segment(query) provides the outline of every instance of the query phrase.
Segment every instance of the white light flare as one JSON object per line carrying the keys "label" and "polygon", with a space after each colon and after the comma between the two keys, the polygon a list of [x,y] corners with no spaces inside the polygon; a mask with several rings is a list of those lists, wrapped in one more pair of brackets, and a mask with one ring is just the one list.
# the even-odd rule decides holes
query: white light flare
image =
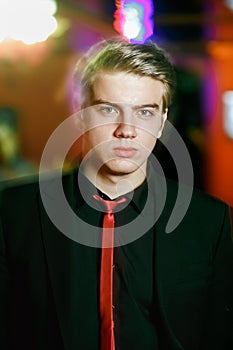
{"label": "white light flare", "polygon": [[124,36],[128,38],[128,39],[132,39],[137,37],[142,29],[142,25],[140,21],[138,9],[131,7],[127,6],[129,7],[125,7],[124,11],[125,19],[123,26],[123,32]]}
{"label": "white light flare", "polygon": [[233,91],[231,90],[224,92],[222,97],[224,106],[223,117],[223,126],[226,133],[229,137],[233,139]]}
{"label": "white light flare", "polygon": [[113,25],[116,30],[124,37],[128,39],[131,43],[144,43],[147,38],[153,34],[153,12],[154,8],[153,6],[153,2],[149,0],[116,0],[116,10],[114,14],[115,19]]}
{"label": "white light flare", "polygon": [[54,16],[57,9],[57,5],[55,0],[0,0],[0,41],[3,41],[7,39],[11,39],[21,41],[27,44],[31,44],[44,41],[57,29],[57,22]]}

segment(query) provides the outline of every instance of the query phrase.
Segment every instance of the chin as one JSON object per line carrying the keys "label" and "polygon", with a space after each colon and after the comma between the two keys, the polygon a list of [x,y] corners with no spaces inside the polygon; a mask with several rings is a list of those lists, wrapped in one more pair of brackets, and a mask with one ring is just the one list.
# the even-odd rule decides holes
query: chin
{"label": "chin", "polygon": [[129,160],[111,160],[105,164],[103,168],[110,173],[114,174],[115,175],[127,175],[133,173],[138,170],[141,166],[141,165]]}

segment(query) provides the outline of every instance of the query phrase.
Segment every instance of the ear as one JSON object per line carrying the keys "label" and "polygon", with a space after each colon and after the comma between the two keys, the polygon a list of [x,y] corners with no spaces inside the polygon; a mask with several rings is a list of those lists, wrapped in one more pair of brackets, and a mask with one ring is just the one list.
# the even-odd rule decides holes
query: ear
{"label": "ear", "polygon": [[161,120],[161,124],[160,128],[158,132],[157,138],[160,138],[162,134],[164,128],[165,122],[167,119],[168,109],[167,107],[162,115]]}

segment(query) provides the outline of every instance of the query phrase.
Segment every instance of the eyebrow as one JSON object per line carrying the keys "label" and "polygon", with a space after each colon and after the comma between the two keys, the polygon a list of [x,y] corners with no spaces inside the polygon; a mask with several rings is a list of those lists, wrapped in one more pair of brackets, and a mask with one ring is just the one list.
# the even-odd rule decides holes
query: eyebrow
{"label": "eyebrow", "polygon": [[97,100],[93,100],[91,104],[92,105],[104,104],[108,104],[114,106],[118,106],[118,104],[116,103],[101,99],[95,99]]}
{"label": "eyebrow", "polygon": [[[159,110],[159,105],[157,103],[153,103],[151,104],[147,104],[137,105],[133,106],[133,108],[134,110],[144,108],[154,108],[158,110]],[[111,105],[117,107],[120,105],[117,103],[112,102],[105,100],[101,99],[97,99],[93,101],[92,100],[92,105],[105,104]],[[120,104],[122,104],[121,102]]]}
{"label": "eyebrow", "polygon": [[154,108],[158,110],[159,110],[159,105],[156,103],[152,103],[154,104],[147,104],[137,105],[132,108],[136,109],[147,108],[145,107],[149,108],[147,107],[151,108]]}

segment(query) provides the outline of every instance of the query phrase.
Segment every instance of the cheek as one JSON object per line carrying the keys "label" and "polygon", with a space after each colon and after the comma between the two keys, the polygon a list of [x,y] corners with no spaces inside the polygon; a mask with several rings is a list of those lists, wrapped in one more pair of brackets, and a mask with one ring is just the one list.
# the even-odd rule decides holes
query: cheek
{"label": "cheek", "polygon": [[149,151],[153,150],[154,147],[156,143],[156,137],[148,133],[144,133],[141,135],[142,145],[144,148],[145,146],[145,149]]}
{"label": "cheek", "polygon": [[96,146],[100,144],[108,141],[111,140],[112,131],[110,128],[106,127],[96,127],[89,131],[83,136],[84,142],[86,145],[86,146],[90,148]]}

